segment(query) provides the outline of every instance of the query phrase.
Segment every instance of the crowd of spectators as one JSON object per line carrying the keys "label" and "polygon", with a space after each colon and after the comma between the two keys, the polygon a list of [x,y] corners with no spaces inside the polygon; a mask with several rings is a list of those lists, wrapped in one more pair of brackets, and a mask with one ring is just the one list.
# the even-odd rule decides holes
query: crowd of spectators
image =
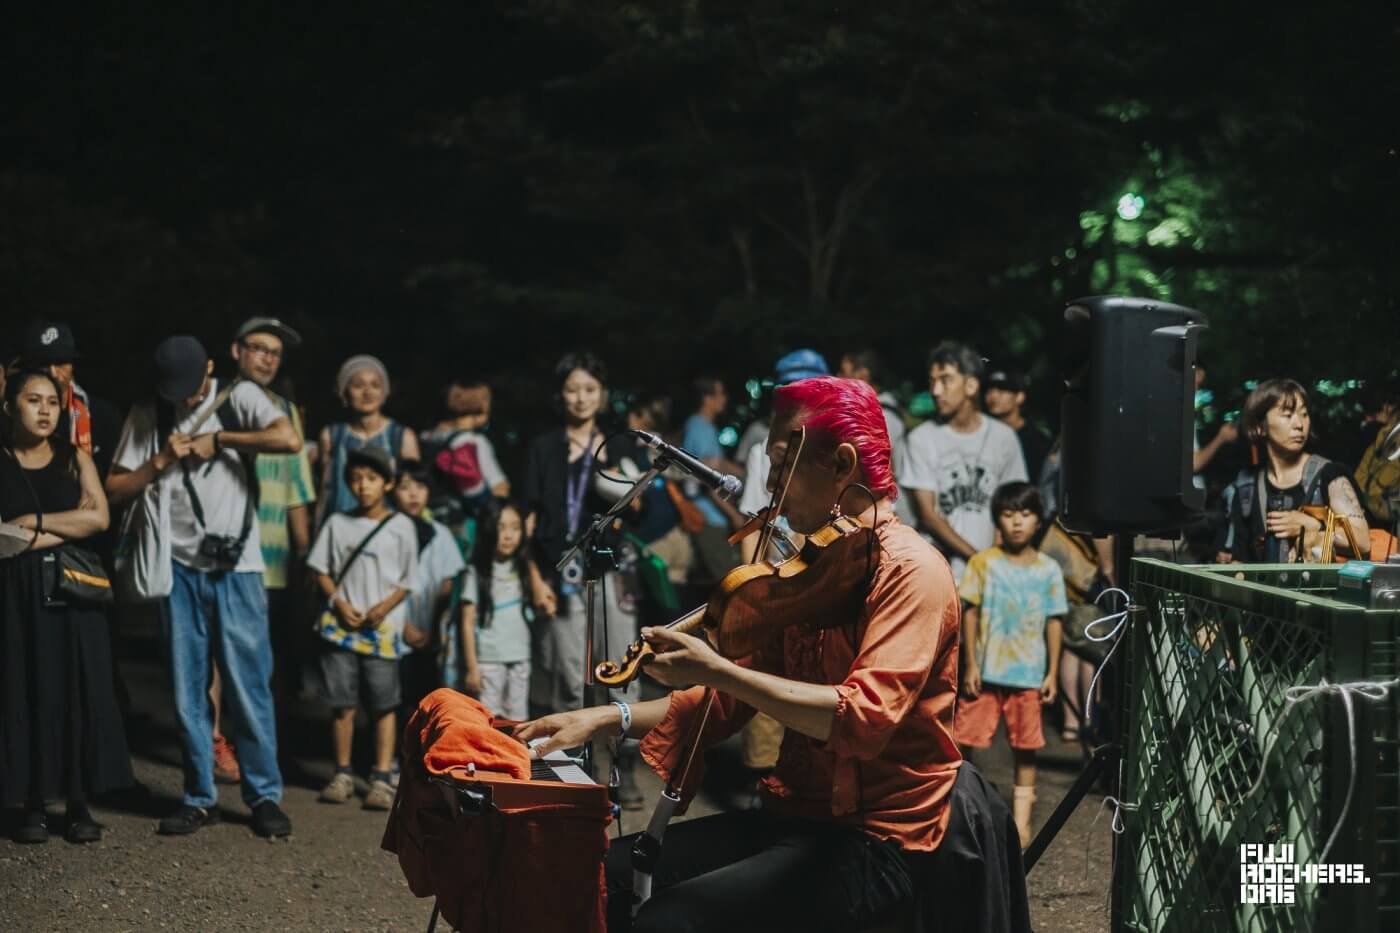
{"label": "crowd of spectators", "polygon": [[[403,718],[429,691],[444,685],[475,695],[504,720],[583,706],[587,599],[602,620],[591,657],[619,657],[640,628],[696,604],[734,566],[757,558],[753,537],[734,543],[730,536],[769,501],[773,471],[762,413],[727,445],[728,387],[713,374],[692,380],[682,418],[668,396],[630,396],[614,406],[606,363],[588,351],[566,354],[553,366],[558,422],[528,439],[518,475],[505,470],[492,440],[492,387],[474,378],[448,382],[438,417],[395,409],[387,365],[368,353],[347,358],[335,378],[341,415],[309,433],[303,409],[278,391],[301,336],[281,320],[254,317],[231,330],[227,377],[216,377],[216,355],[191,336],[170,336],[155,346],[144,396],[124,414],[77,381],[81,356],[72,331],[60,321],[35,322],[4,371],[4,416],[0,442],[0,799],[21,842],[48,839],[51,802],[67,802],[63,833],[74,843],[101,837],[87,801],[132,782],[122,712],[131,712],[114,657],[124,606],[157,610],[184,762],[184,799],[157,827],[162,834],[191,834],[219,819],[215,782],[238,783],[259,835],[287,835],[278,739],[297,704],[324,703],[334,770],[319,799],[384,811],[394,802],[396,741]],[[935,417],[915,419],[889,389],[899,381],[874,348],[844,354],[834,373],[871,384],[883,405],[899,492],[893,508],[947,556],[965,604],[959,742],[985,746],[1002,717],[1017,758],[1015,816],[1027,837],[1043,705],[1049,707],[1068,741],[1088,730],[1094,657],[1075,636],[1095,615],[1095,598],[1116,580],[1107,543],[1071,533],[1055,522],[1059,442],[1030,413],[1027,376],[960,343],[942,342],[929,352],[925,374]],[[1173,541],[1142,542],[1185,560],[1287,561],[1392,549],[1400,473],[1400,399],[1382,392],[1370,407],[1355,470],[1315,452],[1308,389],[1291,379],[1269,379],[1251,391],[1238,426],[1228,422],[1194,453],[1200,483],[1227,450],[1245,454],[1236,479],[1213,483],[1206,518]],[[651,452],[624,428],[663,434],[714,468],[742,478],[744,492],[731,504],[675,468],[656,476],[609,535],[606,565],[564,559],[591,523],[651,466]],[[744,733],[744,764],[760,772],[776,759],[782,729],[760,715]],[[820,352],[804,347],[777,358],[768,386],[833,374]],[[81,565],[113,582],[116,607],[62,585]],[[634,756],[625,746],[617,759],[621,805],[638,808]],[[351,770],[358,711],[366,714],[373,746],[367,775]]]}

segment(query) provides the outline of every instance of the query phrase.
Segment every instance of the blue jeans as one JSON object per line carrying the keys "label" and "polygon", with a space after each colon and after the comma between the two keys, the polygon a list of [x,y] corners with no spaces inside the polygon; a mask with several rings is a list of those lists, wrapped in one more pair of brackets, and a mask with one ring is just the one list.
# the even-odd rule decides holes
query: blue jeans
{"label": "blue jeans", "polygon": [[224,731],[235,742],[242,778],[242,799],[251,807],[265,800],[280,802],[283,786],[278,764],[274,710],[270,683],[273,666],[266,593],[261,572],[204,573],[174,562],[172,591],[162,614],[177,717],[183,747],[184,803],[208,809],[218,803],[213,772],[213,714],[208,695],[211,655],[220,668],[224,701]]}

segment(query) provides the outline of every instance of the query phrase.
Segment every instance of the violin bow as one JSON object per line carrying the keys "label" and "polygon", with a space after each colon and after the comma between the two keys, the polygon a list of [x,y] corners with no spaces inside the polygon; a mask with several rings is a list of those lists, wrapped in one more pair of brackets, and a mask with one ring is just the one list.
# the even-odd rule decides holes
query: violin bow
{"label": "violin bow", "polygon": [[[704,691],[699,715],[694,717],[688,730],[679,773],[673,768],[666,782],[647,828],[635,841],[631,853],[633,868],[633,899],[632,912],[634,916],[651,896],[652,878],[660,858],[666,829],[677,808],[700,746],[700,742],[714,703],[715,690],[707,685]],[[789,488],[794,470],[805,444],[805,427],[798,427],[791,432],[779,473],[766,513],[769,517],[762,527],[752,563],[764,561],[776,531],[776,523]]]}

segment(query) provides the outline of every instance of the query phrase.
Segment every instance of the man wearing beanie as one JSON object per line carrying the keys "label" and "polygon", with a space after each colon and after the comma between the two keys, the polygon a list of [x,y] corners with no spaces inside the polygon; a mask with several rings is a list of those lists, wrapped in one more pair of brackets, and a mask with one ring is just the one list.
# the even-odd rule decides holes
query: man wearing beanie
{"label": "man wearing beanie", "polygon": [[290,421],[253,382],[239,382],[220,392],[206,349],[192,336],[166,338],[156,349],[154,398],[133,407],[126,421],[105,488],[114,506],[132,499],[154,483],[169,483],[172,589],[164,605],[163,620],[184,758],[185,787],[182,805],[158,824],[161,834],[186,835],[219,821],[214,777],[212,717],[208,692],[211,656],[218,663],[226,701],[233,706],[229,726],[240,752],[242,797],[252,811],[254,832],[266,837],[289,835],[292,825],[279,805],[282,794],[271,688],[272,658],[254,492],[253,457],[259,453],[295,453],[302,443]]}

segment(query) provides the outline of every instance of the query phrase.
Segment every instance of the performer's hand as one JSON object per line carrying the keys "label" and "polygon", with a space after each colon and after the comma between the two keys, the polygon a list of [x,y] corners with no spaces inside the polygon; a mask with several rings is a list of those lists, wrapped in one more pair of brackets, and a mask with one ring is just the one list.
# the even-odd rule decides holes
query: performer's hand
{"label": "performer's hand", "polygon": [[1056,676],[1047,674],[1040,687],[1040,697],[1043,705],[1053,704],[1057,696],[1057,689]]}
{"label": "performer's hand", "polygon": [[621,725],[621,714],[616,706],[608,705],[552,714],[517,726],[513,734],[515,738],[527,744],[534,739],[543,738],[547,740],[531,747],[531,758],[540,758],[556,750],[578,747],[587,744],[598,734],[616,734]]}
{"label": "performer's hand", "polygon": [[658,653],[645,668],[649,674],[664,685],[674,687],[688,686],[692,684],[713,685],[714,675],[726,662],[705,639],[661,627],[641,629],[641,635]]}
{"label": "performer's hand", "polygon": [[557,614],[558,608],[557,596],[549,585],[545,584],[539,590],[536,596],[535,607],[538,614],[545,619],[552,618]]}
{"label": "performer's hand", "polygon": [[979,668],[974,664],[969,664],[964,670],[962,677],[962,691],[964,696],[970,699],[974,699],[980,694],[982,687],[982,682]]}

